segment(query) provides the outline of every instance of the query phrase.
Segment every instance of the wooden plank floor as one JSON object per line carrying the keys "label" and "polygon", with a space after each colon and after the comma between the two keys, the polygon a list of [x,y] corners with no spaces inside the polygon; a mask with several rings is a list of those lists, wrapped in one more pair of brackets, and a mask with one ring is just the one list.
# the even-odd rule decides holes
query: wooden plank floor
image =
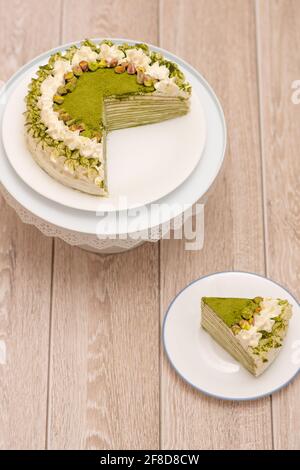
{"label": "wooden plank floor", "polygon": [[160,449],[300,449],[300,379],[294,381],[288,388],[273,396],[253,402],[224,402],[202,396],[183,383],[168,365],[161,348],[160,327],[167,306],[176,293],[190,281],[204,274],[224,270],[240,269],[266,274],[289,288],[296,296],[300,297],[300,157],[300,107],[291,102],[292,82],[300,78],[299,58],[300,42],[300,2],[296,0],[89,0],[82,2],[75,0],[26,0],[0,0],[0,48],[2,57],[9,57],[5,67],[1,68],[0,79],[5,80],[23,64],[38,54],[61,43],[86,37],[130,37],[162,46],[180,55],[201,71],[215,89],[224,107],[229,136],[225,167],[205,208],[205,246],[201,252],[185,252],[183,241],[165,240],[159,244],[147,244],[127,254],[102,257],[69,246],[59,240],[47,239],[35,229],[22,224],[0,197],[0,341],[6,345],[6,362],[0,364],[0,449]]}

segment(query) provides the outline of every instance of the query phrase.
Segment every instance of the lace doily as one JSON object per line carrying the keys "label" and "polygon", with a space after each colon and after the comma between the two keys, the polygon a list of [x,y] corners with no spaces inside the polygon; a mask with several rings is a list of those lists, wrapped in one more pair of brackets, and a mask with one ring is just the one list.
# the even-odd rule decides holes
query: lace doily
{"label": "lace doily", "polygon": [[[52,237],[57,237],[69,244],[75,246],[80,246],[90,250],[100,251],[120,249],[121,251],[131,249],[146,241],[152,242],[156,242],[165,236],[170,232],[170,224],[166,223],[146,231],[134,233],[134,237],[111,237],[104,235],[85,234],[63,228],[50,223],[35,215],[26,209],[9,194],[2,184],[0,184],[0,190],[5,200],[17,213],[23,223],[33,225],[41,231],[45,236]],[[172,228],[176,229],[182,225],[182,214],[176,218],[172,220]]]}

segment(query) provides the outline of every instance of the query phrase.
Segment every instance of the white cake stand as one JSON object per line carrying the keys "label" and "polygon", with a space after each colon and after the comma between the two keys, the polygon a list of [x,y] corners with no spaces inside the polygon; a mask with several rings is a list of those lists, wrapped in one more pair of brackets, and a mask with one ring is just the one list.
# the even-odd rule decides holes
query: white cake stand
{"label": "white cake stand", "polygon": [[[167,51],[150,45],[153,50],[160,52],[169,59],[177,63],[193,77],[193,86],[201,100],[205,115],[207,127],[206,145],[201,160],[194,171],[183,184],[169,194],[155,202],[154,206],[149,204],[133,211],[120,211],[106,214],[68,208],[45,198],[36,193],[20,179],[11,166],[8,160],[1,140],[0,147],[0,189],[6,201],[18,214],[23,222],[34,225],[46,236],[58,237],[70,244],[79,246],[87,250],[103,254],[121,252],[134,248],[146,241],[154,242],[159,240],[169,232],[170,223],[181,224],[183,212],[188,212],[197,201],[201,204],[202,216],[205,201],[212,186],[222,166],[226,145],[226,127],[223,112],[220,104],[212,89],[202,76],[192,67],[181,59]],[[1,126],[3,113],[12,91],[27,70],[43,59],[47,60],[49,54],[65,49],[68,44],[47,52],[33,60],[20,69],[0,90],[0,112]],[[133,43],[138,42],[125,39],[114,39],[114,41]],[[203,222],[199,230],[204,231]]]}

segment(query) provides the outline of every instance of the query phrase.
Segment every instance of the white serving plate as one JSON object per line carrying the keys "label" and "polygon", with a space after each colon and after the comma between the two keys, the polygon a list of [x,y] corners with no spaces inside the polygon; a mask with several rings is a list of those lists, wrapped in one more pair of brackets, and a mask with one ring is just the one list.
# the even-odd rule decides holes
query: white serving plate
{"label": "white serving plate", "polygon": [[[46,59],[34,61],[34,66],[27,71],[14,89],[5,109],[2,126],[2,138],[7,157],[19,177],[36,192],[52,201],[71,208],[89,211],[112,211],[130,209],[143,206],[164,197],[181,185],[194,170],[200,159],[205,145],[206,125],[204,113],[200,98],[197,93],[197,88],[192,92],[190,112],[185,116],[156,124],[120,130],[109,133],[107,143],[107,160],[109,196],[104,198],[86,194],[65,186],[55,180],[38,166],[27,147],[24,136],[24,118],[25,104],[24,99],[28,91],[28,85],[31,79],[35,74],[38,66],[44,64],[48,61],[49,53]],[[182,68],[188,81],[193,85],[196,78],[183,66]]]}
{"label": "white serving plate", "polygon": [[[170,305],[165,317],[163,327],[163,340],[166,353],[172,365],[180,376],[191,385],[200,391],[214,397],[229,400],[245,400],[256,399],[275,392],[288,384],[298,373],[300,366],[300,308],[296,299],[285,289],[273,281],[256,274],[241,272],[222,272],[203,277],[191,283],[177,295]],[[289,330],[280,354],[265,372],[260,377],[254,377],[228,353],[212,339],[210,335],[200,326],[201,313],[200,304],[202,296],[233,297],[250,297],[261,296],[281,298],[287,299],[293,306],[293,315],[290,321]]]}
{"label": "white serving plate", "polygon": [[[166,206],[172,208],[172,216],[176,217],[205,195],[215,180],[221,168],[224,159],[226,144],[226,127],[223,112],[220,104],[212,89],[202,76],[192,67],[181,59],[167,51],[155,46],[149,46],[154,50],[159,52],[171,60],[175,61],[193,76],[193,87],[199,97],[204,110],[206,125],[206,142],[202,157],[192,174],[178,188],[156,202],[157,214],[155,221],[149,220],[148,205],[133,213],[131,211],[129,223],[127,211],[118,212],[118,217],[124,219],[124,223],[116,230],[115,219],[106,219],[103,224],[97,214],[92,212],[68,208],[41,196],[30,188],[16,173],[9,162],[1,139],[0,143],[0,181],[11,196],[29,212],[49,223],[64,229],[78,232],[84,234],[101,234],[108,235],[123,234],[129,235],[134,234],[139,230],[146,230],[169,221],[171,217],[166,210]],[[0,91],[0,118],[2,119],[3,113],[10,99],[12,92],[30,68],[36,66],[37,62],[45,61],[49,54],[65,49],[70,43],[41,55],[34,61],[24,66],[16,72]],[[119,42],[136,43],[125,39],[118,39]],[[128,221],[126,229],[123,228]]]}

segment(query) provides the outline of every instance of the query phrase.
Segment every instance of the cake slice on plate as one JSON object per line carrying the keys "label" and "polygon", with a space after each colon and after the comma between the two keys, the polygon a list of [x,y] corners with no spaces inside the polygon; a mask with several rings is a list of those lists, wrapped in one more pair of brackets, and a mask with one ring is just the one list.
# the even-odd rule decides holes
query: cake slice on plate
{"label": "cake slice on plate", "polygon": [[201,325],[214,339],[236,359],[249,371],[254,375],[258,376],[267,369],[279,353],[288,329],[289,320],[292,314],[292,307],[287,300],[266,297],[244,298],[233,298],[203,297],[201,303]]}

